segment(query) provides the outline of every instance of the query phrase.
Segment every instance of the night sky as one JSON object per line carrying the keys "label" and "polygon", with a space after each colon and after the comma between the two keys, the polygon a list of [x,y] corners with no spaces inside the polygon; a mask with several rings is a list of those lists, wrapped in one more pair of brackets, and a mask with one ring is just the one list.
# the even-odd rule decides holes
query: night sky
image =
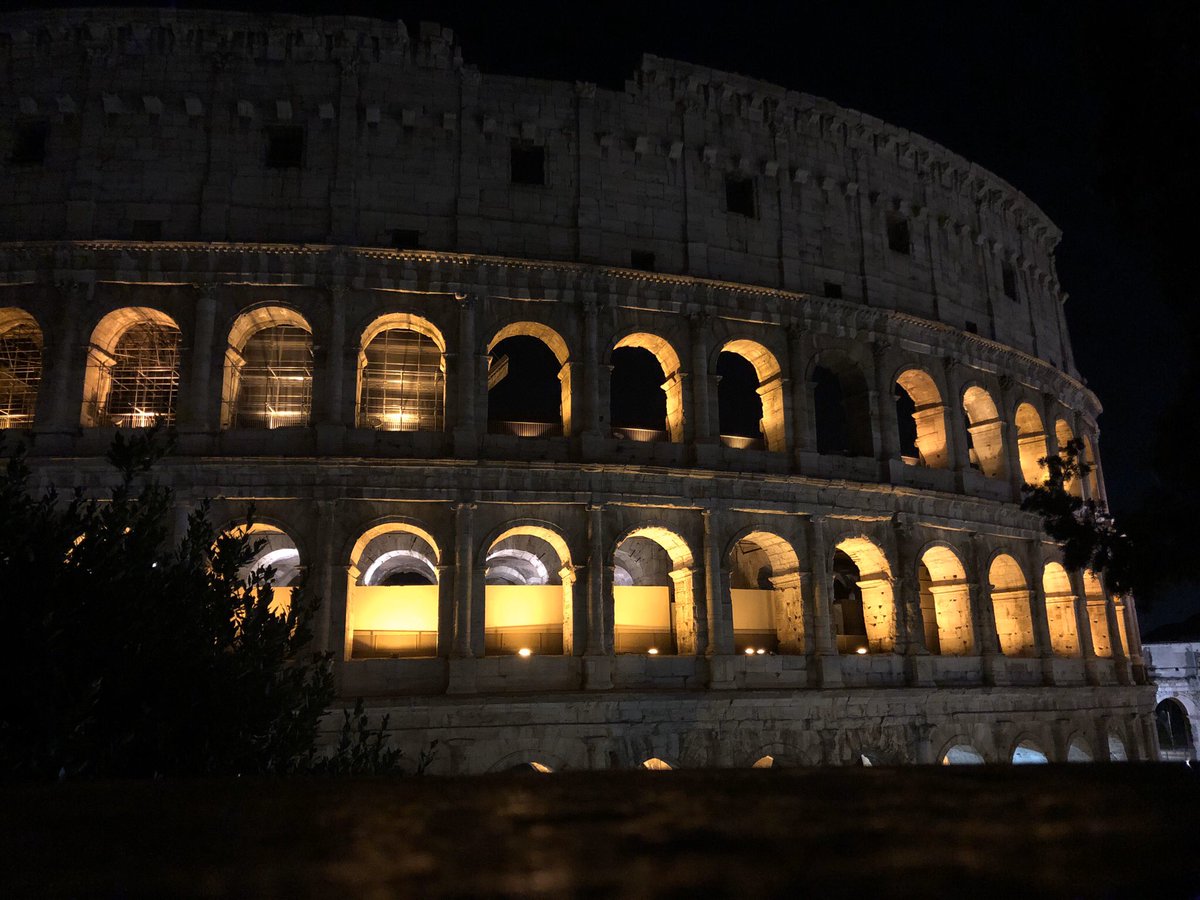
{"label": "night sky", "polygon": [[[1179,396],[1191,356],[1191,328],[1179,324],[1191,301],[1183,289],[1189,237],[1164,250],[1164,236],[1196,234],[1195,207],[1179,209],[1199,195],[1187,135],[1198,127],[1198,81],[1178,77],[1197,73],[1200,4],[1192,3],[890,3],[594,3],[314,2],[286,3],[270,0],[255,7],[288,12],[357,14],[404,21],[413,34],[422,19],[454,28],[466,62],[490,72],[587,82],[619,90],[645,52],[739,73],[831,99],[924,135],[1001,176],[1036,202],[1065,232],[1056,256],[1060,280],[1070,296],[1066,309],[1078,366],[1103,403],[1101,450],[1112,506],[1118,514],[1135,506],[1154,483],[1147,452],[1163,409]],[[211,2],[176,6],[246,8],[243,4]],[[1175,605],[1167,604],[1157,616],[1167,622]]]}

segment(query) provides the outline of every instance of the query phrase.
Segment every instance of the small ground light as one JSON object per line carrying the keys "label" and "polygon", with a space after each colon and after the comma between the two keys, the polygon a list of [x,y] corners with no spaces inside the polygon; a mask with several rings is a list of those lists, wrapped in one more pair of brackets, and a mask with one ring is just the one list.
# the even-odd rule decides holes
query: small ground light
{"label": "small ground light", "polygon": [[650,655],[657,655],[659,651],[658,650],[657,648],[652,647],[648,649],[647,653]]}
{"label": "small ground light", "polygon": [[753,647],[747,647],[745,651],[746,655],[753,655],[755,651]]}
{"label": "small ground light", "polygon": [[860,655],[864,655],[868,652],[866,647],[860,647],[856,649],[856,653]]}
{"label": "small ground light", "polygon": [[531,649],[523,647],[517,651],[519,656],[524,657],[528,657],[532,655]]}
{"label": "small ground light", "polygon": [[757,655],[762,655],[766,654],[767,651],[763,648],[760,648],[756,650]]}

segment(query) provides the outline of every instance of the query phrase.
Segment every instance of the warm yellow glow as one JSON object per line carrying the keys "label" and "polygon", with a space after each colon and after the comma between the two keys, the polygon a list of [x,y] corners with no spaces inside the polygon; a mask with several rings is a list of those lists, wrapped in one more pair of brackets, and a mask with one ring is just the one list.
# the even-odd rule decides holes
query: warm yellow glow
{"label": "warm yellow glow", "polygon": [[671,626],[670,607],[670,589],[666,586],[636,586],[618,585],[613,587],[614,601],[614,626],[620,628],[655,629],[669,631]]}
{"label": "warm yellow glow", "polygon": [[438,585],[378,586],[351,585],[348,601],[349,605],[348,614],[351,630],[372,631],[438,631]]}
{"label": "warm yellow glow", "polygon": [[861,646],[856,649],[856,654],[860,655],[864,655],[868,653],[868,648]]}
{"label": "warm yellow glow", "polygon": [[563,622],[563,587],[559,585],[487,585],[485,591],[485,629],[544,626],[561,626]]}
{"label": "warm yellow glow", "polygon": [[531,657],[532,653],[531,649],[526,647],[521,647],[517,652],[519,656],[524,657]]}
{"label": "warm yellow glow", "polygon": [[655,771],[669,771],[673,768],[667,763],[659,758],[651,758],[646,760],[642,763],[642,767],[648,770]]}
{"label": "warm yellow glow", "polygon": [[773,607],[774,592],[770,590],[746,589],[730,589],[733,619],[736,631],[771,632],[775,630]]}
{"label": "warm yellow glow", "polygon": [[755,651],[753,647],[747,647],[745,650],[746,655],[754,655]]}
{"label": "warm yellow glow", "polygon": [[757,655],[763,655],[767,652],[765,648],[759,648],[755,651]]}
{"label": "warm yellow glow", "polygon": [[652,647],[648,649],[647,653],[650,655],[657,655],[659,652],[657,648]]}

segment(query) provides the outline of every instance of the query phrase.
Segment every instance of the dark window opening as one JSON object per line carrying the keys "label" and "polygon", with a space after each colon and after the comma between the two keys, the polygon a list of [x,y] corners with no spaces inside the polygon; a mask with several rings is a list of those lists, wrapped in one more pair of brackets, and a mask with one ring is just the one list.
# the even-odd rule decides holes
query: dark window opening
{"label": "dark window opening", "polygon": [[978,334],[978,328],[977,323],[969,320],[965,322],[965,331],[970,332],[968,333]]}
{"label": "dark window opening", "polygon": [[[516,336],[500,341],[491,352],[493,372],[499,374],[498,381],[489,374],[488,411],[489,430],[495,433],[508,433],[523,436],[542,436],[561,433],[561,411],[562,389],[559,377],[561,367],[555,355],[545,343],[531,336]],[[557,428],[537,428],[538,424]]]}
{"label": "dark window opening", "polygon": [[901,456],[920,458],[920,453],[917,447],[916,405],[912,398],[898,382],[895,386],[895,401],[898,424],[898,432]]}
{"label": "dark window opening", "polygon": [[822,454],[854,456],[871,456],[873,452],[872,428],[869,404],[869,393],[861,373],[848,364],[843,375],[823,366],[817,366],[813,372],[814,406],[818,452]]}
{"label": "dark window opening", "polygon": [[823,291],[825,297],[833,299],[842,299],[843,295],[843,289],[841,284],[826,281],[828,282],[824,282]]}
{"label": "dark window opening", "polygon": [[861,589],[858,585],[861,575],[858,568],[847,554],[841,550],[834,550],[833,579],[834,596],[831,610],[837,641],[838,653],[855,653],[860,649],[867,649],[869,645]]}
{"label": "dark window opening", "polygon": [[611,421],[614,430],[629,428],[662,431],[661,439],[666,439],[666,394],[662,387],[665,377],[662,367],[651,351],[638,347],[622,347],[613,351],[611,359],[612,369],[610,397]]}
{"label": "dark window opening", "polygon": [[763,414],[762,400],[758,393],[759,380],[755,367],[746,359],[737,353],[723,352],[719,355],[717,364],[719,421],[719,431],[721,435],[758,439],[763,438],[761,422]]}
{"label": "dark window opening", "polygon": [[1003,262],[1001,269],[1002,275],[1003,291],[1006,297],[1015,300],[1019,299],[1017,284],[1016,272],[1012,265]]}
{"label": "dark window opening", "polygon": [[162,227],[162,222],[159,220],[135,220],[132,224],[132,239],[136,241],[156,241],[161,239]]}
{"label": "dark window opening", "polygon": [[736,214],[751,218],[756,217],[755,189],[753,180],[749,178],[729,176],[725,180],[727,212]]}
{"label": "dark window opening", "polygon": [[517,142],[513,142],[511,146],[511,180],[512,184],[533,185],[545,185],[545,147]]}
{"label": "dark window opening", "polygon": [[416,249],[420,247],[420,235],[419,231],[410,229],[393,229],[390,234],[391,247],[395,249]]}
{"label": "dark window opening", "polygon": [[269,129],[266,164],[268,168],[280,169],[289,168],[300,168],[303,163],[304,141],[304,129],[300,126],[280,126]]}
{"label": "dark window opening", "polygon": [[902,217],[889,214],[887,218],[887,237],[889,250],[908,255],[911,251],[911,240],[908,220]]}
{"label": "dark window opening", "polygon": [[655,271],[655,253],[647,251],[632,250],[630,266],[632,268],[644,271]]}
{"label": "dark window opening", "polygon": [[16,131],[10,162],[14,165],[40,165],[45,162],[48,127],[47,122],[27,122],[19,125]]}
{"label": "dark window opening", "polygon": [[1160,702],[1156,707],[1155,716],[1160,748],[1169,753],[1190,752],[1192,743],[1191,726],[1185,710],[1180,703],[1171,697]]}

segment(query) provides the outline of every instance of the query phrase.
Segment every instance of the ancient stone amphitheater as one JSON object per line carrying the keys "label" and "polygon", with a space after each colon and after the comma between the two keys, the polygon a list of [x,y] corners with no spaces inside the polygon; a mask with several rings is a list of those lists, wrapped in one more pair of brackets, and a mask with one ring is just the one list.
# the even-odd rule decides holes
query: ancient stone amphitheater
{"label": "ancient stone amphitheater", "polygon": [[1073,491],[1103,499],[1097,447],[1099,403],[1075,370],[1053,255],[1060,233],[1032,201],[997,177],[923,137],[822,99],[686,63],[646,56],[623,90],[485,74],[464,63],[448,29],[369,20],[176,11],[86,10],[3,14],[0,32],[0,422],[31,446],[38,476],[99,489],[112,477],[102,457],[116,430],[164,420],[178,428],[181,449],[159,472],[178,492],[180,519],[202,497],[234,528],[252,503],[283,593],[301,580],[324,599],[317,640],[336,655],[341,698],[364,697],[412,757],[437,739],[434,771],[1084,759],[1153,757],[1153,688],[1145,685],[1134,609],[1088,573],[1072,574],[1019,502],[1022,484],[1042,478],[1041,458],[1080,436],[1097,470]]}

